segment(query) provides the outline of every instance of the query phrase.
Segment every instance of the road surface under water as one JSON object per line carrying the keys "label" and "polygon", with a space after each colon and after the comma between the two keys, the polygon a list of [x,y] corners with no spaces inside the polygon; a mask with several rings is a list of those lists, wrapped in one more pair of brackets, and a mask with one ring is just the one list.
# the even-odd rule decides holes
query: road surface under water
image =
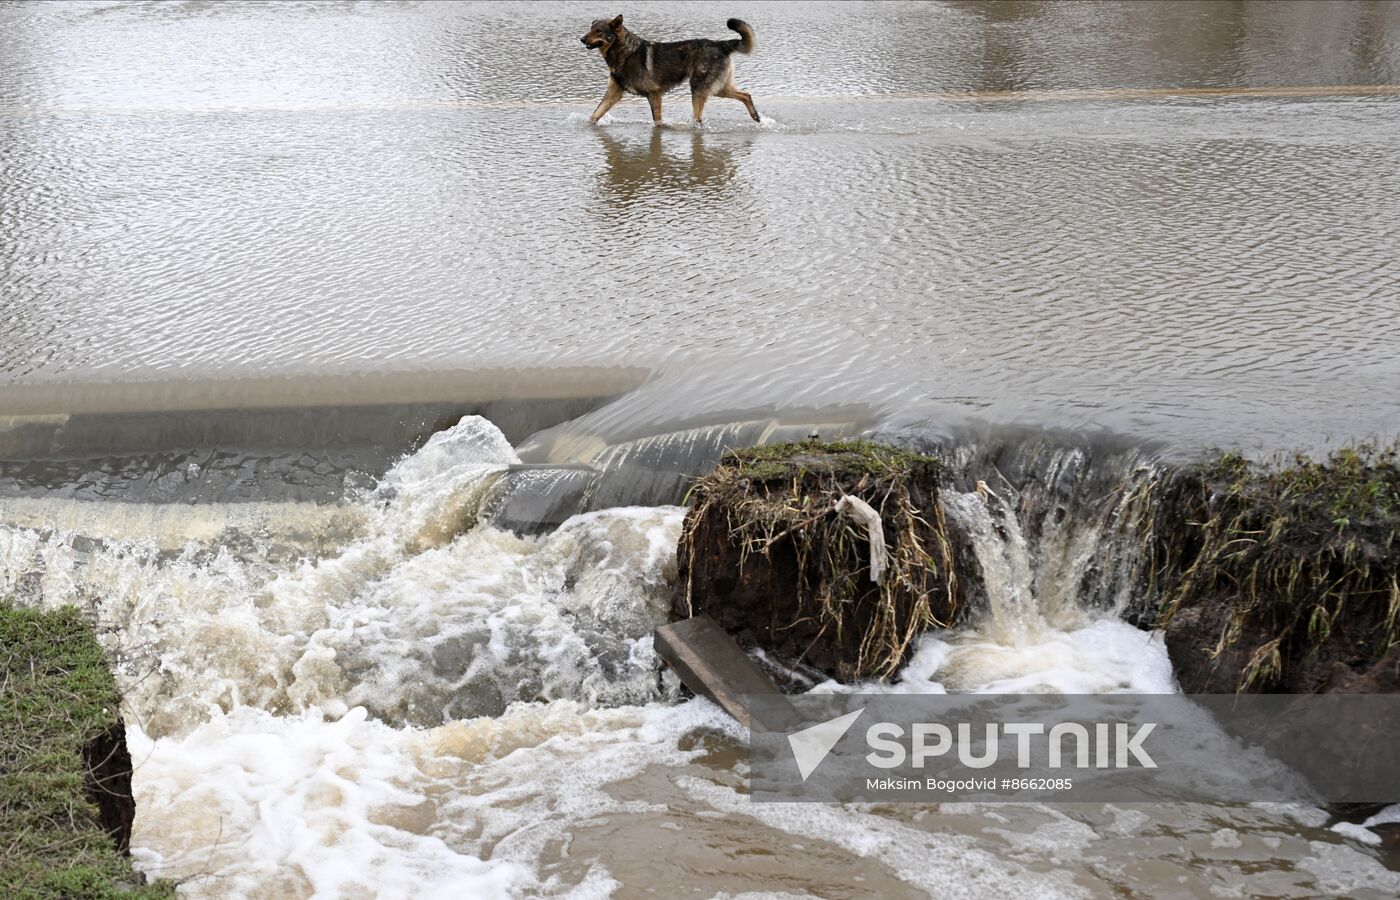
{"label": "road surface under water", "polygon": [[[1393,237],[1400,225],[1400,7],[1385,3],[1012,4],[743,5],[760,47],[735,67],[766,119],[755,125],[735,101],[713,101],[704,130],[692,129],[685,94],[668,97],[665,128],[654,130],[642,100],[624,102],[599,129],[585,122],[606,81],[602,60],[579,45],[590,11],[556,4],[41,4],[0,8],[0,286],[6,307],[0,361],[12,412],[140,405],[141,389],[93,390],[93,381],[178,380],[145,405],[240,406],[259,390],[234,378],[415,373],[393,399],[439,399],[486,368],[635,367],[664,377],[615,412],[609,427],[638,429],[770,405],[872,404],[881,415],[985,418],[1107,428],[1185,444],[1292,447],[1400,429],[1400,305]],[[726,6],[635,6],[626,22],[644,37],[725,36]],[[354,386],[293,391],[293,402],[342,401]]]}
{"label": "road surface under water", "polygon": [[[1116,473],[1211,444],[1267,452],[1400,432],[1400,3],[633,4],[621,12],[643,37],[724,37],[729,15],[753,25],[759,50],[735,65],[765,119],[717,99],[695,129],[684,95],[671,95],[659,130],[638,99],[587,125],[605,83],[604,64],[577,42],[593,17],[620,11],[560,4],[194,3],[0,4],[0,597],[91,610],[126,688],[139,811],[133,848],[140,867],[197,896],[736,894],[799,896],[1396,896],[1395,855],[1315,809],[1268,806],[945,804],[934,807],[749,804],[741,734],[705,701],[682,701],[651,653],[650,628],[664,619],[681,518],[679,482],[729,442],[865,431],[946,440],[1014,425],[1117,437]],[[987,584],[989,609],[959,632],[926,638],[897,690],[1173,691],[1161,639],[1117,620],[1131,596],[1104,605],[1076,593],[1093,553],[1123,550],[1073,510],[1037,547],[988,534],[979,554],[1029,560],[1017,583]],[[502,506],[619,460],[613,479],[586,504]],[[1104,455],[1066,449],[1033,474],[1068,470]],[[997,619],[1009,596],[1036,599],[1013,624]]]}

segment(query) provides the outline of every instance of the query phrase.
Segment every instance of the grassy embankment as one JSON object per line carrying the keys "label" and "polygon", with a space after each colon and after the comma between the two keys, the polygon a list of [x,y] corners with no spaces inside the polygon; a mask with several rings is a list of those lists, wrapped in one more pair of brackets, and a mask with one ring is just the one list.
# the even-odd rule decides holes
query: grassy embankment
{"label": "grassy embankment", "polygon": [[51,612],[0,605],[0,896],[8,898],[144,898],[173,896],[172,884],[144,885],[124,852],[134,809],[130,794],[130,764],[119,714],[120,696],[90,625],[72,608]]}
{"label": "grassy embankment", "polygon": [[1245,653],[1235,688],[1246,690],[1312,690],[1322,686],[1322,664],[1340,663],[1359,670],[1376,663],[1400,640],[1400,446],[1383,447],[1368,444],[1337,450],[1322,462],[1303,455],[1259,465],[1229,452],[1184,469],[1156,497],[1158,523],[1152,553],[1152,572],[1160,604],[1160,622],[1170,631],[1184,610],[1214,608],[1222,613],[1208,618],[1214,660]]}

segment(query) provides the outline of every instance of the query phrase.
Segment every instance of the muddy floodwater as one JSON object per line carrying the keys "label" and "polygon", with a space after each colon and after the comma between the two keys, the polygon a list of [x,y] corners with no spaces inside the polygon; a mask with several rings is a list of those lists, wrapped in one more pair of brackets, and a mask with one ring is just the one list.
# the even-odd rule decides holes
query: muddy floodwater
{"label": "muddy floodwater", "polygon": [[[703,132],[691,129],[685,94],[669,96],[658,132],[639,98],[623,103],[600,129],[585,123],[607,80],[602,62],[577,42],[594,12],[558,5],[73,4],[10,5],[0,12],[1,287],[6,303],[0,365],[7,382],[196,379],[214,406],[229,379],[272,374],[629,366],[678,376],[636,398],[625,417],[650,424],[768,404],[870,403],[906,415],[916,408],[1122,429],[1204,443],[1296,443],[1400,427],[1400,314],[1394,235],[1400,228],[1400,7],[1387,3],[1008,4],[744,6],[761,50],[737,63],[738,81],[761,101],[757,127],[734,101],[715,101]],[[629,8],[629,26],[654,38],[728,35],[719,5]],[[432,377],[405,392],[433,393]],[[1182,86],[1219,91],[1158,94]]]}
{"label": "muddy floodwater", "polygon": [[[999,478],[1051,481],[1073,466],[1137,467],[1219,446],[1263,454],[1400,435],[1400,2],[733,3],[0,3],[0,599],[90,610],[126,689],[138,811],[133,853],[139,868],[197,897],[414,896],[1397,896],[1396,851],[1313,807],[976,804],[841,806],[749,803],[743,731],[659,672],[649,633],[667,614],[686,483],[727,446],[808,435],[873,435],[944,449],[968,467],[997,456]],[[1162,639],[1120,620],[1132,597],[1094,606],[1074,595],[1098,540],[1069,499],[1057,556],[992,534],[978,551],[1031,559],[1033,581],[985,587],[1031,598],[1011,639],[984,622],[929,638],[900,677],[901,690],[1175,691]],[[619,14],[644,38],[727,37],[730,15],[753,26],[758,50],[734,65],[763,118],[716,98],[696,128],[684,92],[668,95],[659,129],[638,97],[587,124],[607,81],[603,61],[578,42],[594,17]],[[1013,471],[988,446],[1030,446]]]}

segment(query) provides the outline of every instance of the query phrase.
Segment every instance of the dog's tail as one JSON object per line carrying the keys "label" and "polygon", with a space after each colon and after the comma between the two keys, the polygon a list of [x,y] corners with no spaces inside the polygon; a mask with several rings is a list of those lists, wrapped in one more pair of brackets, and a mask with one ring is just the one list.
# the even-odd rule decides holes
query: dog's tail
{"label": "dog's tail", "polygon": [[755,46],[755,40],[752,28],[742,20],[735,18],[729,18],[726,23],[727,28],[736,32],[741,36],[740,40],[724,42],[730,46],[730,52],[736,51],[745,54],[751,54]]}

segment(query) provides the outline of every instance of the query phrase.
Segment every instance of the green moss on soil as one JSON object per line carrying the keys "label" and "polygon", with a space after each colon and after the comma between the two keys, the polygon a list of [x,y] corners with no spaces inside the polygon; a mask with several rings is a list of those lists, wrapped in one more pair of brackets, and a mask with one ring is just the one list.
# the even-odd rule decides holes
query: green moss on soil
{"label": "green moss on soil", "polygon": [[720,465],[733,468],[738,475],[758,481],[769,480],[807,471],[842,476],[868,476],[881,479],[893,478],[910,471],[917,465],[938,465],[936,460],[897,448],[862,440],[809,441],[779,443],[729,451]]}
{"label": "green moss on soil", "polygon": [[1400,637],[1400,445],[1381,447],[1367,444],[1340,449],[1321,462],[1302,455],[1268,464],[1253,464],[1236,454],[1220,454],[1179,474],[1159,497],[1158,512],[1169,524],[1156,530],[1153,565],[1161,590],[1161,624],[1169,626],[1183,609],[1222,605],[1228,614],[1213,618],[1215,656],[1243,648],[1248,654],[1237,689],[1316,689],[1297,681],[1298,672],[1325,657],[1361,670],[1379,660]]}
{"label": "green moss on soil", "polygon": [[73,608],[49,612],[0,605],[0,896],[22,898],[172,897],[173,884],[144,885],[117,843],[93,794],[104,787],[105,779],[95,774],[94,748],[104,748],[104,737],[120,733],[120,696],[90,625]]}

